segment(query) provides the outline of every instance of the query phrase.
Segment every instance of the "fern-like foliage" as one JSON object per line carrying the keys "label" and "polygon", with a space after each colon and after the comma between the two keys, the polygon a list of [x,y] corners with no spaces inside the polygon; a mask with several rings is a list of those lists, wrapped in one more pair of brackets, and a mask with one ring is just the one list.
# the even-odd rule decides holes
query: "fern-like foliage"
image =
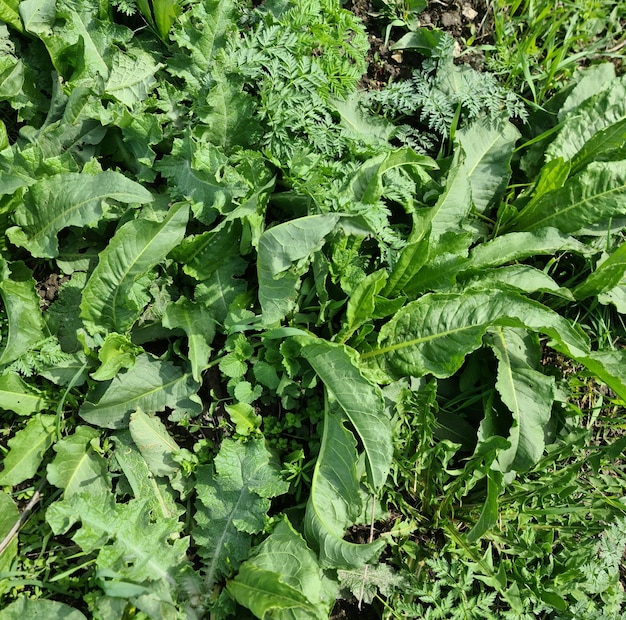
{"label": "fern-like foliage", "polygon": [[339,129],[333,119],[329,103],[331,97],[344,97],[354,90],[359,79],[366,69],[365,58],[367,40],[362,24],[349,12],[341,8],[336,0],[295,0],[283,11],[259,13],[261,20],[255,28],[236,42],[229,55],[233,63],[233,71],[243,75],[250,89],[256,91],[260,102],[259,115],[266,128],[262,144],[270,157],[277,161],[289,160],[303,148],[334,158],[341,157],[345,149]]}
{"label": "fern-like foliage", "polygon": [[408,144],[427,150],[435,143],[448,138],[458,116],[461,123],[470,121],[482,115],[495,119],[505,113],[510,117],[517,117],[525,121],[527,114],[522,102],[514,93],[501,86],[493,75],[476,71],[467,65],[455,65],[453,60],[451,38],[446,35],[431,57],[420,70],[415,70],[411,79],[390,84],[383,90],[370,92],[369,101],[371,107],[388,118],[396,120],[409,116],[418,118],[424,127],[421,131],[405,126],[397,137],[403,137]]}

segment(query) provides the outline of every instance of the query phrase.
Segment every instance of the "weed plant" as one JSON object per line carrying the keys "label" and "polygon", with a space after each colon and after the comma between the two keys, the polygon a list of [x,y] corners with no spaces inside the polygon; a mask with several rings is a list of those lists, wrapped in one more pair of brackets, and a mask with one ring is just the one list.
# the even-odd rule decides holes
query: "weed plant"
{"label": "weed plant", "polygon": [[[359,21],[333,0],[270,1],[255,8],[223,0],[105,4],[88,0],[7,1],[0,9],[0,181],[0,405],[3,423],[0,480],[0,620],[28,617],[118,620],[273,617],[323,620],[346,598],[382,617],[466,618],[619,617],[624,604],[619,574],[624,543],[623,406],[626,396],[626,355],[617,338],[625,309],[626,82],[609,63],[587,68],[519,128],[510,121],[509,90],[484,91],[493,81],[459,69],[433,44],[427,86],[446,98],[449,113],[432,125],[434,149],[414,150],[395,111],[386,117],[357,88],[368,38]],[[51,274],[69,277],[44,303],[36,289]],[[462,92],[483,92],[478,102]]]}

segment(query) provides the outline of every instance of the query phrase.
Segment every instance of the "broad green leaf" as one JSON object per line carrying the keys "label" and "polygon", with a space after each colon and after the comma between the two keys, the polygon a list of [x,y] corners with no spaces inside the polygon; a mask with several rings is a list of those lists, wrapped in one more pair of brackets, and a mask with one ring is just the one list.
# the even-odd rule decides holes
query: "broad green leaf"
{"label": "broad green leaf", "polygon": [[130,415],[129,428],[132,439],[143,457],[149,469],[154,476],[172,476],[180,471],[180,465],[173,459],[172,454],[180,448],[159,418],[155,416],[149,416],[139,408]]}
{"label": "broad green leaf", "polygon": [[17,0],[0,0],[0,21],[8,24],[20,32],[23,32],[23,25],[18,11],[18,7],[21,3]]}
{"label": "broad green leaf", "polygon": [[211,352],[211,346],[215,333],[215,320],[213,316],[212,309],[203,304],[191,301],[185,298],[181,298],[173,304],[168,305],[162,319],[163,326],[171,329],[180,328],[186,333],[188,340],[188,355],[194,380],[200,382],[202,373],[206,366]]}
{"label": "broad green leaf", "polygon": [[208,225],[214,221],[218,214],[230,210],[235,199],[246,195],[248,188],[244,180],[229,163],[228,159],[220,148],[208,142],[201,142],[188,135],[184,139],[176,138],[172,147],[171,154],[165,156],[154,164],[155,169],[168,180],[168,192],[170,197],[182,200],[190,200],[197,204],[200,210],[194,213],[199,220]]}
{"label": "broad green leaf", "polygon": [[376,297],[385,286],[387,278],[387,272],[384,270],[378,270],[368,275],[359,283],[350,296],[346,310],[346,320],[345,331],[340,340],[344,342],[362,325],[368,321],[372,320],[376,303]]}
{"label": "broad green leaf", "polygon": [[228,153],[238,146],[249,147],[259,139],[262,132],[261,127],[255,116],[256,103],[253,97],[244,91],[241,78],[235,74],[222,75],[218,74],[211,76],[217,81],[210,90],[203,105],[197,112],[200,120],[208,126],[207,138],[214,144],[221,147]]}
{"label": "broad green leaf", "polygon": [[626,287],[622,282],[616,286],[602,294],[598,295],[598,301],[605,305],[613,304],[618,312],[626,315]]}
{"label": "broad green leaf", "polygon": [[[9,494],[0,491],[0,540],[4,541],[12,529],[19,519],[19,511]],[[4,550],[0,555],[0,573],[9,572],[13,561],[18,552],[18,542],[17,535],[15,535]],[[3,579],[0,577],[0,595],[4,590]]]}
{"label": "broad green leaf", "polygon": [[[589,140],[598,132],[621,121],[626,118],[626,80],[623,76],[612,81],[607,89],[585,100],[572,112],[566,117],[562,128],[555,139],[546,150],[546,160],[549,161],[556,158],[561,157],[565,160],[569,160],[575,157]],[[585,159],[585,154],[580,158]]]}
{"label": "broad green leaf", "polygon": [[596,296],[606,292],[618,285],[624,276],[626,269],[626,242],[624,242],[585,279],[586,280],[574,288],[573,293],[576,299],[585,299],[592,296]]}
{"label": "broad green leaf", "polygon": [[574,111],[586,100],[609,88],[614,81],[616,76],[614,65],[610,62],[605,62],[600,64],[594,64],[585,68],[581,68],[578,81],[569,94],[558,111],[558,122],[563,121],[567,115]]}
{"label": "broad green leaf", "polygon": [[0,341],[0,366],[8,364],[15,360],[48,335],[39,305],[39,298],[35,291],[35,283],[29,269],[20,261],[8,264],[0,257],[0,294],[8,319],[8,329],[5,340]]}
{"label": "broad green leaf", "polygon": [[167,43],[170,29],[176,18],[180,15],[182,8],[180,2],[177,0],[152,0],[152,6],[157,30],[161,39]]}
{"label": "broad green leaf", "polygon": [[13,438],[9,440],[8,445],[10,449],[8,453],[2,461],[3,469],[0,473],[0,486],[14,486],[31,478],[35,475],[40,466],[45,454],[53,443],[56,432],[56,416],[37,414],[29,419],[24,428],[18,431]]}
{"label": "broad green leaf", "polygon": [[375,490],[379,490],[386,481],[392,463],[393,449],[390,422],[386,414],[380,389],[365,378],[358,367],[358,356],[353,350],[346,346],[328,342],[320,339],[304,346],[301,353],[323,381],[329,393],[350,421],[361,441],[365,451],[369,480]]}
{"label": "broad green leaf", "polygon": [[56,4],[55,0],[22,0],[19,4],[19,14],[24,25],[25,30],[34,34],[40,34],[48,32],[53,25],[56,17]]}
{"label": "broad green leaf", "polygon": [[391,297],[400,293],[422,267],[427,263],[429,256],[429,240],[427,236],[416,241],[410,242],[403,248],[390,274],[386,285],[382,292],[386,297]]}
{"label": "broad green leaf", "polygon": [[367,204],[374,204],[380,200],[384,190],[384,185],[383,181],[384,173],[393,168],[405,166],[415,171],[424,181],[429,180],[424,171],[438,168],[436,162],[429,157],[418,154],[409,147],[404,147],[399,149],[378,155],[364,162],[359,170],[350,182],[349,187],[349,194],[353,200]]}
{"label": "broad green leaf", "polygon": [[82,526],[73,534],[72,539],[86,554],[98,550],[96,565],[101,574],[116,576],[115,581],[121,581],[119,577],[136,584],[159,582],[169,589],[176,588],[176,576],[186,563],[186,551],[189,544],[189,538],[172,537],[180,531],[180,523],[175,519],[152,520],[147,502],[133,499],[124,504],[117,504],[112,494],[101,495],[82,493],[65,500],[53,503],[46,512],[46,519],[56,535],[65,533],[79,520]]}
{"label": "broad green leaf", "polygon": [[429,373],[439,377],[449,377],[460,368],[467,354],[480,347],[482,338],[488,327],[495,326],[520,327],[548,335],[554,341],[553,346],[567,353],[570,357],[585,356],[589,350],[589,343],[585,334],[555,312],[516,293],[495,290],[458,294],[429,294],[403,307],[394,318],[381,328],[377,349],[361,354],[361,360],[375,358],[393,376],[421,376]]}
{"label": "broad green leaf", "polygon": [[464,165],[465,153],[458,145],[454,152],[453,159],[445,181],[445,186],[443,191],[439,196],[435,205],[426,212],[421,218],[421,228],[424,233],[430,229],[430,242],[434,246],[444,234],[461,230],[471,210],[471,186],[470,181],[466,174],[466,169]]}
{"label": "broad green leaf", "polygon": [[5,607],[0,613],[0,620],[87,620],[87,618],[78,610],[64,603],[46,599],[40,599],[20,598]]}
{"label": "broad green leaf", "polygon": [[73,495],[88,492],[98,494],[105,494],[111,489],[107,466],[107,460],[94,449],[94,443],[98,441],[100,434],[98,430],[84,426],[77,426],[73,434],[58,441],[54,446],[56,454],[55,458],[47,467],[47,478],[50,483],[64,490],[64,497],[68,498]]}
{"label": "broad green leaf", "polygon": [[317,562],[315,555],[307,546],[305,542],[285,518],[277,526],[273,533],[254,550],[250,558],[243,563],[235,579],[229,582],[227,586],[229,592],[239,604],[248,608],[259,618],[264,618],[268,613],[273,618],[284,620],[324,620],[328,618],[334,599],[334,592],[330,591],[330,581],[326,579]]}
{"label": "broad green leaf", "polygon": [[[171,35],[181,49],[168,64],[168,71],[183,78],[188,84],[191,91],[197,91],[206,86],[207,71],[211,70],[217,63],[217,55],[227,46],[228,32],[237,31],[235,4],[232,0],[209,0],[191,5],[190,10],[184,12],[172,29]],[[197,26],[198,22],[204,25],[200,30]]]}
{"label": "broad green leaf", "polygon": [[626,160],[622,161],[591,163],[583,172],[568,179],[566,183],[559,189],[545,194],[528,208],[520,211],[512,226],[518,230],[535,230],[545,227],[555,227],[566,233],[572,233],[588,225],[607,222],[612,218],[626,214]]}
{"label": "broad green leaf", "polygon": [[23,416],[28,416],[43,410],[49,407],[49,402],[43,395],[32,386],[23,381],[21,377],[15,372],[6,372],[0,376],[0,409],[12,411]]}
{"label": "broad green leaf", "polygon": [[193,236],[187,237],[182,242],[172,253],[172,257],[183,265],[185,273],[199,281],[207,280],[219,269],[225,270],[238,275],[245,269],[246,263],[238,256],[241,243],[242,230],[240,222],[232,222],[225,226]]}
{"label": "broad green leaf", "polygon": [[168,253],[179,244],[184,235],[189,213],[189,207],[180,203],[171,207],[163,221],[156,222],[145,219],[130,220],[120,228],[100,255],[99,261],[85,287],[81,304],[81,316],[88,331],[92,334],[109,331],[123,333],[128,330],[139,317],[144,308],[132,298],[137,290],[137,280],[165,258]]}
{"label": "broad green leaf", "polygon": [[405,282],[403,288],[403,293],[410,298],[415,298],[429,291],[447,291],[456,285],[457,276],[463,272],[469,264],[468,257],[469,249],[472,244],[473,238],[472,233],[450,232],[438,237],[436,245],[429,246],[429,254],[427,259],[421,267],[413,272],[411,279]]}
{"label": "broad green leaf", "polygon": [[517,232],[505,234],[497,237],[491,241],[478,245],[471,251],[469,267],[473,270],[479,270],[489,267],[495,267],[538,255],[552,255],[562,252],[572,252],[583,255],[595,254],[595,250],[568,235],[553,227],[545,227],[532,232]]}
{"label": "broad green leaf", "polygon": [[222,265],[213,271],[210,276],[196,287],[195,294],[196,301],[210,308],[211,315],[217,323],[222,323],[228,314],[230,305],[237,297],[245,292],[247,287],[245,281],[237,277],[243,274],[247,263],[238,257],[233,256]]}
{"label": "broad green leaf", "polygon": [[104,342],[98,352],[98,358],[101,364],[97,370],[91,374],[92,378],[97,381],[106,381],[112,379],[123,368],[130,368],[134,365],[136,357],[143,350],[139,347],[135,346],[127,336],[119,334],[113,332],[106,335]]}
{"label": "broad green leaf", "polygon": [[620,160],[626,158],[626,109],[624,118],[617,122],[596,133],[586,142],[582,148],[571,160],[572,171],[577,172],[592,161],[601,161]]}
{"label": "broad green leaf", "polygon": [[42,179],[31,185],[24,198],[24,203],[17,208],[14,214],[15,226],[8,229],[7,234],[11,242],[28,250],[35,258],[53,258],[58,255],[57,233],[68,226],[84,226],[95,222],[102,218],[106,201],[114,201],[130,204],[151,202],[153,198],[149,191],[120,173],[113,171],[106,171],[95,175],[83,173],[63,173]]}
{"label": "broad green leaf", "polygon": [[194,537],[199,553],[205,563],[205,578],[209,587],[238,568],[241,562],[248,556],[251,544],[251,535],[259,532],[264,528],[267,512],[270,506],[269,499],[287,492],[289,485],[281,477],[279,464],[266,448],[264,439],[252,439],[243,444],[225,438],[214,461],[214,469],[205,465],[198,469],[196,488],[197,494]]}
{"label": "broad green leaf", "polygon": [[[225,405],[225,409],[231,421],[235,426],[235,432],[239,435],[244,436],[248,436],[252,433],[258,430],[261,425],[262,420],[261,416],[257,414],[252,406],[244,402],[239,402],[231,405]],[[238,386],[242,384],[240,382]]]}
{"label": "broad green leaf", "polygon": [[499,514],[498,511],[498,496],[502,488],[503,473],[488,468],[486,473],[487,483],[487,496],[481,511],[479,518],[467,535],[467,539],[470,543],[477,540],[497,523]]}
{"label": "broad green leaf", "polygon": [[293,309],[298,292],[298,284],[303,267],[301,262],[308,260],[313,252],[321,248],[325,238],[335,227],[340,216],[332,214],[304,217],[280,224],[264,232],[259,242],[257,267],[259,284],[259,299],[263,313],[263,321],[265,325],[270,325],[279,321]]}
{"label": "broad green leaf", "polygon": [[351,568],[361,566],[375,559],[386,545],[385,541],[381,539],[365,544],[357,544],[346,541],[344,537],[346,530],[353,525],[361,512],[362,504],[356,468],[358,459],[354,435],[344,427],[345,419],[341,413],[327,410],[325,414],[323,435],[319,453],[312,479],[310,496],[307,504],[304,528],[307,542],[317,550],[321,566],[325,568]]}
{"label": "broad green leaf", "polygon": [[368,113],[361,103],[361,95],[356,92],[343,99],[332,99],[330,103],[340,117],[340,123],[345,134],[367,143],[381,144],[387,146],[388,141],[392,138],[396,127],[388,120],[381,116]]}
{"label": "broad green leaf", "polygon": [[90,424],[107,428],[124,428],[128,426],[130,413],[140,407],[146,412],[155,412],[162,411],[167,407],[174,409],[183,408],[193,413],[198,411],[199,405],[190,399],[200,387],[190,376],[172,363],[155,359],[146,353],[137,357],[135,365],[125,373],[119,374],[110,382],[98,385],[88,393],[85,401],[79,411],[79,415]]}
{"label": "broad green leaf", "polygon": [[626,399],[626,349],[620,349],[613,351],[596,351],[587,356],[577,358],[577,361],[583,364],[592,373],[609,387],[622,399]]}
{"label": "broad green leaf", "polygon": [[184,510],[175,503],[173,490],[166,480],[162,478],[155,478],[146,461],[134,442],[129,432],[123,431],[112,436],[115,445],[114,458],[120,467],[132,489],[136,499],[146,501],[155,519],[168,518],[177,518]]}
{"label": "broad green leaf", "polygon": [[493,350],[498,360],[496,387],[504,404],[508,407],[512,415],[512,423],[509,429],[500,429],[496,411],[489,412],[481,427],[483,435],[501,434],[507,438],[511,445],[508,449],[500,452],[497,457],[497,467],[493,467],[504,473],[511,471],[526,471],[538,462],[544,452],[544,430],[550,418],[555,397],[555,382],[554,377],[547,376],[533,367],[530,359],[528,337],[517,330],[498,327],[485,336],[486,342]]}
{"label": "broad green leaf", "polygon": [[505,188],[511,173],[510,163],[515,143],[520,135],[515,126],[506,121],[496,123],[482,116],[481,119],[462,129],[458,130],[457,135],[458,142],[465,155],[461,165],[461,172],[469,181],[471,192],[471,200],[476,210],[481,213],[485,212],[490,204],[499,197]]}
{"label": "broad green leaf", "polygon": [[112,96],[116,99],[129,107],[145,100],[156,81],[154,75],[162,65],[156,64],[152,56],[138,47],[127,53],[118,52],[113,58],[109,77],[105,87],[105,93]]}
{"label": "broad green leaf", "polygon": [[[543,271],[530,266],[521,264],[489,269],[485,269],[468,278],[459,276],[460,288],[465,291],[474,290],[500,289],[504,286],[515,288],[527,294],[531,293],[542,292],[553,294],[572,301],[574,297],[569,289],[560,287],[555,280]],[[474,270],[468,273],[475,274]]]}

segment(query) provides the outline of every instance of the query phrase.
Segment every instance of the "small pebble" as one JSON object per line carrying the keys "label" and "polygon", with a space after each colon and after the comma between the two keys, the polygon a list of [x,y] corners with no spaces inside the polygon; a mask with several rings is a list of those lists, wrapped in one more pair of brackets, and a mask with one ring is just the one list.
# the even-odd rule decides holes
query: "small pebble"
{"label": "small pebble", "polygon": [[446,12],[441,15],[441,22],[443,26],[448,28],[454,26],[459,26],[462,24],[460,16],[457,12]]}

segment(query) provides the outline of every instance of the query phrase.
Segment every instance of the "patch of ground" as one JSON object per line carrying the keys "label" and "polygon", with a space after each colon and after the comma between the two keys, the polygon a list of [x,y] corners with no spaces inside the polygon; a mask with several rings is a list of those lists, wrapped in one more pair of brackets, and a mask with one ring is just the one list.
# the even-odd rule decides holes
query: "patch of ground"
{"label": "patch of ground", "polygon": [[[369,66],[367,75],[363,79],[361,85],[368,90],[380,89],[390,82],[410,77],[413,71],[418,68],[423,58],[420,54],[407,51],[394,50],[393,45],[410,30],[397,26],[392,28],[387,42],[385,40],[390,19],[390,14],[381,0],[350,0],[345,6],[362,20],[369,35],[370,49],[367,60]],[[425,10],[417,15],[418,27],[440,29],[451,35],[457,43],[457,53],[460,61],[469,63],[476,69],[482,69],[482,54],[478,51],[474,51],[474,47],[491,41],[492,18],[489,8],[485,0],[435,0],[430,2]],[[393,0],[388,0],[387,7],[395,6]],[[472,40],[472,49],[468,50],[467,43]]]}

